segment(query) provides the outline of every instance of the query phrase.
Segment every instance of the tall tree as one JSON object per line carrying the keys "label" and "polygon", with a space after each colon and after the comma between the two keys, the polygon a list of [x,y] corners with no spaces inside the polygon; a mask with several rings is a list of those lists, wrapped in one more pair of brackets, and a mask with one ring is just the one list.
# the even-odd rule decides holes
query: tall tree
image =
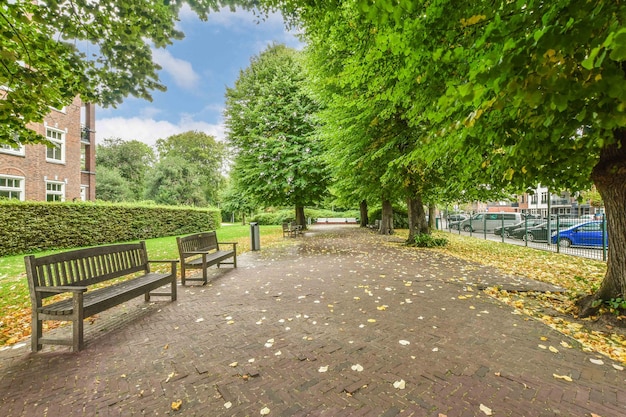
{"label": "tall tree", "polygon": [[164,158],[172,156],[178,156],[183,159],[189,164],[194,166],[200,176],[199,180],[202,185],[205,200],[210,204],[217,205],[219,192],[224,185],[225,180],[222,174],[224,164],[225,148],[224,144],[215,140],[215,138],[202,132],[194,131],[190,131],[157,140],[156,145],[157,150],[160,157]]}
{"label": "tall tree", "polygon": [[[397,59],[395,69],[382,71],[367,60],[361,60],[359,73],[379,73],[380,81],[391,80],[372,101],[389,107],[402,106],[406,111],[403,116],[412,128],[421,129],[428,146],[411,153],[411,160],[433,164],[441,158],[459,159],[465,150],[465,167],[451,171],[450,178],[468,192],[474,188],[492,190],[507,187],[522,190],[540,183],[553,189],[568,188],[573,191],[587,189],[593,180],[606,205],[610,246],[607,273],[598,292],[581,303],[581,314],[591,313],[596,302],[624,296],[626,292],[626,186],[626,31],[626,10],[620,2],[590,2],[585,0],[466,2],[451,1],[417,2],[410,0],[385,0],[373,2],[357,0],[350,2],[355,31],[369,24],[374,41],[369,50],[372,56],[389,55]],[[305,28],[334,24],[339,2],[312,2],[305,5],[298,1],[284,0],[285,7],[300,18]],[[358,50],[360,39],[356,36],[349,44]]]}
{"label": "tall tree", "polygon": [[[129,187],[131,200],[141,200],[145,191],[145,185],[146,173],[151,169],[155,162],[155,157],[154,152],[151,147],[144,143],[136,140],[125,141],[119,138],[105,138],[102,144],[98,144],[96,150],[96,167],[105,167],[109,169],[118,171],[120,176],[125,180]],[[109,175],[98,176],[106,172],[97,170],[96,174],[97,190],[102,187],[107,180],[114,178]]]}
{"label": "tall tree", "polygon": [[308,91],[299,53],[283,45],[272,45],[259,55],[252,58],[250,66],[242,71],[234,87],[227,89],[225,114],[228,140],[235,154],[233,167],[231,171],[238,188],[260,205],[294,205],[296,222],[306,228],[304,206],[313,204],[323,198],[327,191],[329,176],[322,157],[324,150],[323,144],[314,140],[315,125],[314,114],[319,108]]}
{"label": "tall tree", "polygon": [[202,206],[206,205],[202,189],[199,175],[195,165],[190,164],[185,160],[179,156],[168,156],[160,160],[151,171],[148,177],[146,191],[145,195],[147,199],[153,200],[157,203],[167,205],[183,205]]}
{"label": "tall tree", "polygon": [[112,168],[102,165],[96,166],[97,187],[96,190],[96,199],[99,200],[114,202],[134,201],[134,196],[130,188],[130,185],[126,179],[122,177],[119,170],[116,168]]}

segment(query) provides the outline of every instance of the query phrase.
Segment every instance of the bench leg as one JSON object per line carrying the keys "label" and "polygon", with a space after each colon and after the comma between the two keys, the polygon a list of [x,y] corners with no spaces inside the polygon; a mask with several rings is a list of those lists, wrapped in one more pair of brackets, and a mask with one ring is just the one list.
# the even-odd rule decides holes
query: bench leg
{"label": "bench leg", "polygon": [[233,258],[233,267],[236,268],[237,268],[237,256],[235,251]]}
{"label": "bench leg", "polygon": [[184,258],[181,263],[181,284],[184,285],[185,285],[185,278],[186,272],[184,262]]}
{"label": "bench leg", "polygon": [[[32,333],[31,336],[31,351],[36,352],[42,349],[42,344],[38,343],[42,336],[42,320],[39,320],[36,311],[33,311],[32,315],[31,324]],[[32,309],[35,310],[35,308]]]}
{"label": "bench leg", "polygon": [[74,294],[73,300],[73,304],[74,316],[72,325],[73,331],[73,352],[77,352],[83,349],[84,345],[83,334],[84,315],[83,310],[83,301],[82,303],[83,293]]}

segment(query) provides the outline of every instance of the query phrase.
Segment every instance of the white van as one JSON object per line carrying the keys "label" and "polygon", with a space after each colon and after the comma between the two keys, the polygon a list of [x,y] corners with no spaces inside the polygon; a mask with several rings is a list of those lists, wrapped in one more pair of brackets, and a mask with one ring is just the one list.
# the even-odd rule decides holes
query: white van
{"label": "white van", "polygon": [[502,212],[496,213],[488,212],[486,213],[478,213],[473,216],[472,217],[461,222],[459,226],[461,230],[468,232],[474,232],[481,231],[493,232],[495,228],[514,224],[522,222],[524,220],[524,216],[520,213]]}

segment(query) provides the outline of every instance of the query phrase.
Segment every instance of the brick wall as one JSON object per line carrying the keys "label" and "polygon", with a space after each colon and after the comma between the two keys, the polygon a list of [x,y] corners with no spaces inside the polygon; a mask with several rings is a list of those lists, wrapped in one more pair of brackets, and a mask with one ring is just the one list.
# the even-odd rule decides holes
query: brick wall
{"label": "brick wall", "polygon": [[[50,113],[45,119],[43,124],[32,124],[28,126],[44,137],[48,127],[65,133],[65,157],[63,163],[51,162],[46,159],[47,146],[43,144],[26,145],[23,156],[9,154],[0,152],[0,174],[17,176],[25,178],[25,200],[46,201],[46,180],[65,183],[65,201],[81,200],[81,185],[88,185],[87,200],[95,200],[95,133],[90,133],[91,143],[88,147],[86,171],[81,172],[81,114],[82,102],[78,96],[73,102],[61,111],[52,109]],[[94,131],[95,118],[93,110],[94,105],[89,104],[85,122]]]}

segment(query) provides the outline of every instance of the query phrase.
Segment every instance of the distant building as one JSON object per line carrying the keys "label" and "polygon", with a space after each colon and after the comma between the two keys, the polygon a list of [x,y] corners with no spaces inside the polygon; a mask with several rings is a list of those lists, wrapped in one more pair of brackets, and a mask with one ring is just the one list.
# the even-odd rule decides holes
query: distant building
{"label": "distant building", "polygon": [[30,124],[29,127],[48,139],[53,145],[38,144],[28,145],[13,148],[5,144],[0,144],[0,198],[9,198],[21,200],[46,201],[95,200],[95,105],[83,103],[77,96],[70,105],[62,109],[52,109],[42,124]]}
{"label": "distant building", "polygon": [[534,191],[534,193],[526,193],[516,196],[517,201],[511,202],[506,202],[488,203],[487,211],[513,211],[522,213],[535,215],[546,218],[550,212],[550,216],[559,215],[580,216],[594,214],[599,210],[590,205],[589,201],[578,203],[577,196],[565,191],[559,194],[551,193],[548,188],[540,185]]}

